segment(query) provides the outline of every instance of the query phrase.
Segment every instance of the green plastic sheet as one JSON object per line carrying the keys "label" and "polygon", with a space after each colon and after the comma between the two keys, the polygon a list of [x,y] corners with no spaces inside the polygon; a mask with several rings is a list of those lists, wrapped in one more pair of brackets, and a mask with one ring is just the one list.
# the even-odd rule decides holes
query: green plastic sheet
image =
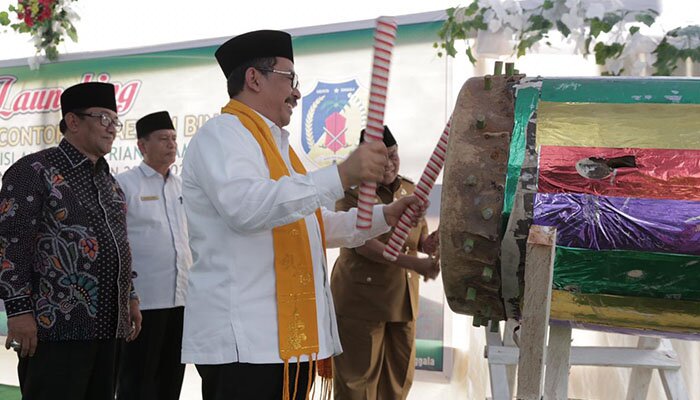
{"label": "green plastic sheet", "polygon": [[526,131],[530,118],[537,108],[539,97],[539,89],[534,87],[528,87],[518,91],[518,97],[515,105],[514,120],[514,125],[510,145],[506,181],[505,185],[504,204],[501,221],[506,224],[512,211],[514,198],[524,158],[526,143]]}
{"label": "green plastic sheet", "polygon": [[[554,270],[554,288],[580,293],[600,294],[667,299],[679,299],[691,301],[700,301],[700,257],[666,253],[639,252],[614,250],[610,251],[597,251],[557,246]],[[532,116],[542,102],[577,103],[640,104],[650,103],[667,104],[700,104],[700,80],[677,78],[601,78],[566,78],[542,79],[541,88],[529,87],[520,89],[515,103],[514,122],[506,180],[503,214],[503,221],[507,223],[511,212],[525,153],[527,127]]]}
{"label": "green plastic sheet", "polygon": [[644,297],[700,301],[700,257],[691,255],[617,250],[604,251],[557,246],[554,267],[554,288],[578,293],[624,295],[634,295]]}

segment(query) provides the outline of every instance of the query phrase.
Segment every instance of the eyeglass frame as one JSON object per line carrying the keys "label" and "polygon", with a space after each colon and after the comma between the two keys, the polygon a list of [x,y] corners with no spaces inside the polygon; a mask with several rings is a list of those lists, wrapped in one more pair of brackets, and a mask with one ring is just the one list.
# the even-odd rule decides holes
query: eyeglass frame
{"label": "eyeglass frame", "polygon": [[103,112],[97,112],[89,113],[73,111],[73,113],[79,116],[87,116],[91,117],[100,118],[100,123],[103,127],[108,128],[112,125],[118,133],[123,128],[123,124],[118,118],[113,118],[107,114]]}
{"label": "eyeglass frame", "polygon": [[299,77],[297,73],[293,71],[285,71],[279,70],[272,68],[259,68],[255,67],[256,70],[267,72],[271,72],[283,75],[288,77],[291,81],[291,85],[293,89],[298,89],[299,85]]}

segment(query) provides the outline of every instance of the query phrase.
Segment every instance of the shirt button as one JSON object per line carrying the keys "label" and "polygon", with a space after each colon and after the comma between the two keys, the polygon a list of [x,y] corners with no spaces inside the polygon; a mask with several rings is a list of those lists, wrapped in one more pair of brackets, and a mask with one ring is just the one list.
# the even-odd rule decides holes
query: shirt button
{"label": "shirt button", "polygon": [[411,272],[407,272],[407,277],[410,278],[411,278]]}
{"label": "shirt button", "polygon": [[372,282],[372,278],[371,277],[367,277],[366,280],[367,283],[371,283]]}

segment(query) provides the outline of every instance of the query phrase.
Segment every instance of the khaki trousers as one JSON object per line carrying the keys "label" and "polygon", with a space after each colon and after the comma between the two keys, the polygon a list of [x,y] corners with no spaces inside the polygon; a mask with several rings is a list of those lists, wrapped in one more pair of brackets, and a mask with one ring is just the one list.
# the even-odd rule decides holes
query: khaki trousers
{"label": "khaki trousers", "polygon": [[369,321],[337,316],[340,339],[344,353],[333,358],[333,380],[335,400],[405,400],[412,385],[415,365],[415,322],[385,322]]}

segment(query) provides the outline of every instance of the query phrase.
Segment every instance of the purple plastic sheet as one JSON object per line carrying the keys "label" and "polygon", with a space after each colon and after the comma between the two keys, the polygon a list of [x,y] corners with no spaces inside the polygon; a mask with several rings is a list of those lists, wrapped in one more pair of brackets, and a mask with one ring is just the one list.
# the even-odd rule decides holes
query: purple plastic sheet
{"label": "purple plastic sheet", "polygon": [[557,227],[557,245],[569,247],[608,250],[616,249],[700,255],[700,202],[696,201],[611,197],[572,193],[556,194],[537,193],[535,201],[534,210],[534,224]]}

